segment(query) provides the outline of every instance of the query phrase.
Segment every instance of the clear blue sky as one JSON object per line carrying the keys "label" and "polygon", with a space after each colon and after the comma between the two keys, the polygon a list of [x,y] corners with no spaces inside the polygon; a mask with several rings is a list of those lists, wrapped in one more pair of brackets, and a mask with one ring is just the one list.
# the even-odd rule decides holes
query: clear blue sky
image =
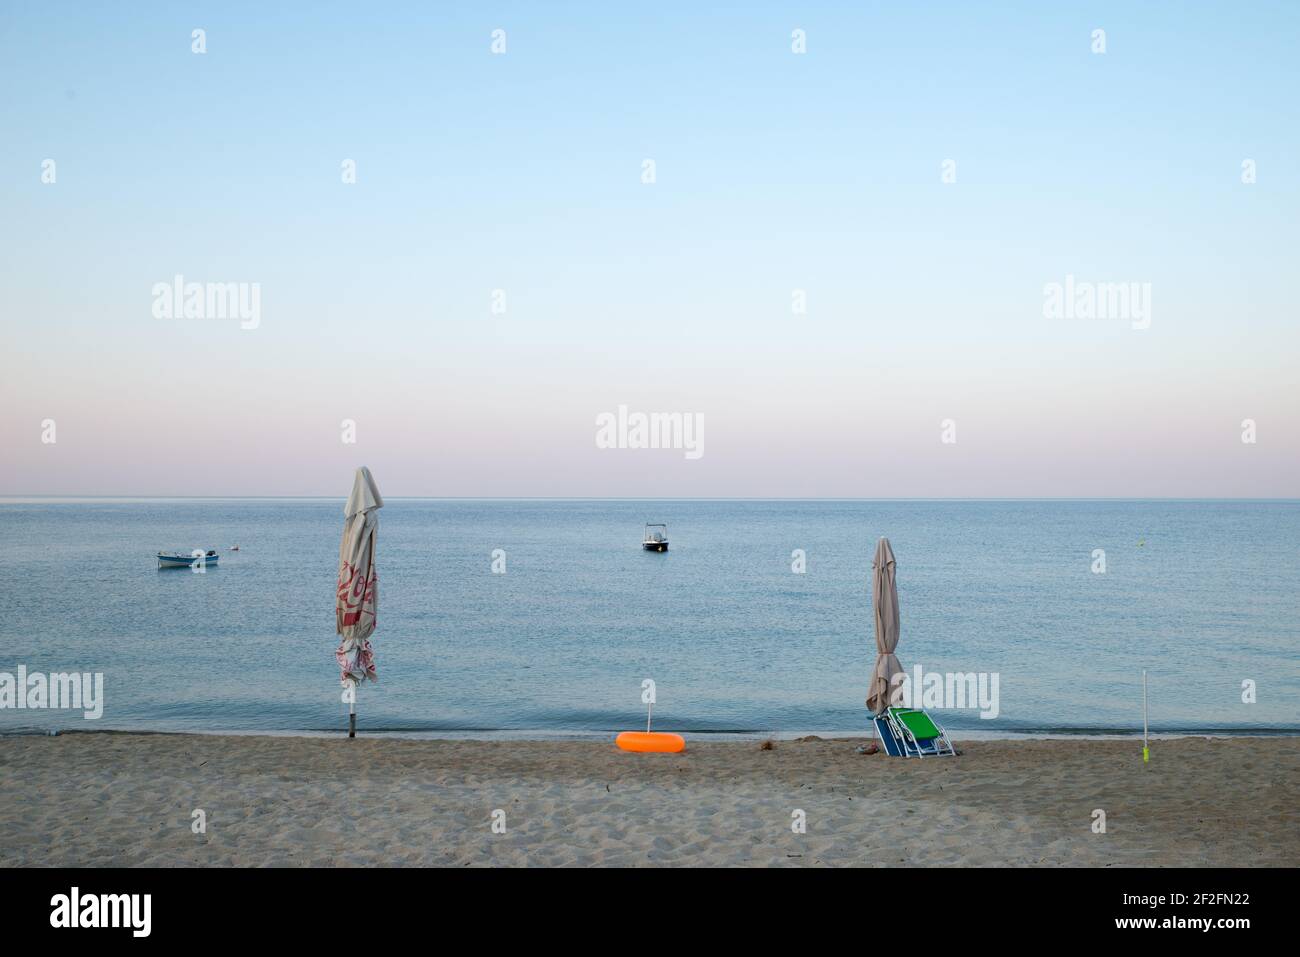
{"label": "clear blue sky", "polygon": [[[1299,6],[1289,3],[760,4],[693,5],[509,4],[117,4],[6,3],[0,13],[0,282],[5,290],[1,494],[346,494],[353,465],[369,464],[388,495],[1294,495],[1300,486],[1300,338],[1295,276],[1300,225]],[[154,319],[150,287],[179,273],[190,280],[261,283],[260,327]],[[704,415],[706,456],[596,449],[594,416],[618,406]],[[1151,283],[1152,326],[1044,319],[1042,286],[1065,279]],[[808,315],[791,315],[791,290],[807,290]],[[1258,421],[1258,444],[1240,443],[1242,419]],[[957,445],[939,443],[944,418],[957,421]],[[357,444],[340,443],[343,418],[357,421]],[[490,313],[490,292],[505,289],[508,313]],[[792,29],[806,30],[808,53],[791,54]],[[357,184],[340,183],[342,160],[357,161]],[[191,53],[192,29],[206,29],[207,54]],[[42,160],[57,161],[57,183],[41,184]],[[506,30],[508,53],[490,54],[495,28]],[[957,161],[957,183],[939,181],[944,159]],[[1094,28],[1106,30],[1106,54],[1090,52]],[[1240,183],[1246,158],[1257,162],[1258,183]],[[57,443],[40,442],[45,418],[57,421]],[[640,183],[645,158],[658,164],[654,186]]]}

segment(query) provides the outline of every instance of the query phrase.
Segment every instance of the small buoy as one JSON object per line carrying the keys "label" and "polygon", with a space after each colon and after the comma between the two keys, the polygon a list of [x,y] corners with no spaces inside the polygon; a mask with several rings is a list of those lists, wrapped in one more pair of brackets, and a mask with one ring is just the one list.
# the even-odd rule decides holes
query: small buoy
{"label": "small buoy", "polygon": [[673,733],[657,732],[637,732],[627,731],[619,734],[616,739],[617,746],[622,750],[634,752],[677,753],[684,750],[685,742],[682,736]]}

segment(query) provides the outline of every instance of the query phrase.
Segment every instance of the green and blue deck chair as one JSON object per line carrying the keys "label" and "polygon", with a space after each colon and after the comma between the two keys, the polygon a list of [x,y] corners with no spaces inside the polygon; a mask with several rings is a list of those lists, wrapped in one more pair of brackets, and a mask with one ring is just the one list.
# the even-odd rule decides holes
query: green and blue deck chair
{"label": "green and blue deck chair", "polygon": [[873,718],[875,730],[886,753],[892,756],[914,757],[937,756],[955,756],[956,752],[943,729],[924,710],[895,707],[890,707],[884,713]]}

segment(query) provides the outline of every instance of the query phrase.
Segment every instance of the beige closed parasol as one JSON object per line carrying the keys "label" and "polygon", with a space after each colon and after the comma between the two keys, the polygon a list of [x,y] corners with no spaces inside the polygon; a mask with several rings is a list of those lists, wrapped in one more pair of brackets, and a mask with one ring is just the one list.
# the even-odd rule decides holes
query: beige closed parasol
{"label": "beige closed parasol", "polygon": [[866,703],[873,714],[882,714],[894,702],[890,700],[894,676],[903,673],[902,665],[894,653],[898,643],[900,631],[900,620],[896,581],[896,562],[892,548],[887,538],[882,537],[878,543],[872,565],[872,596],[878,657],[871,677]]}

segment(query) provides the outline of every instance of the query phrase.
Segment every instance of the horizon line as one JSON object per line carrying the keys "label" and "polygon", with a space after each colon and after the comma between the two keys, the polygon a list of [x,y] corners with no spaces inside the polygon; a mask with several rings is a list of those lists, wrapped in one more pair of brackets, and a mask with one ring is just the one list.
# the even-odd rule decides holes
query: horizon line
{"label": "horizon line", "polygon": [[[598,501],[767,502],[1235,502],[1300,503],[1300,497],[1168,496],[949,496],[935,497],[915,496],[707,496],[479,496],[385,495],[385,501]],[[325,495],[244,495],[222,494],[185,495],[137,494],[17,494],[0,494],[0,504],[13,504],[23,501],[117,500],[228,501],[323,501],[346,500],[349,494]]]}

